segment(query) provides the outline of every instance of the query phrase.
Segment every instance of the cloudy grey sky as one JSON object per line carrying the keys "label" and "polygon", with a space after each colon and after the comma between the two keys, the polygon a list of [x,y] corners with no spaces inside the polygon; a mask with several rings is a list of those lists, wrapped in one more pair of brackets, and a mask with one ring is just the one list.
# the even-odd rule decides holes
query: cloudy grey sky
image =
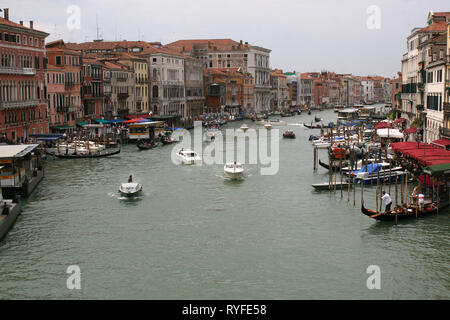
{"label": "cloudy grey sky", "polygon": [[[380,75],[390,77],[395,76],[400,69],[401,56],[406,50],[405,39],[412,28],[426,25],[426,18],[429,11],[450,11],[450,4],[448,0],[247,0],[229,0],[223,1],[201,0],[9,0],[3,0],[1,6],[10,8],[10,19],[17,22],[33,20],[36,28],[50,33],[47,41],[58,39],[75,42],[91,41],[96,38],[98,21],[101,38],[108,40],[132,40],[159,41],[164,44],[181,39],[231,38],[237,41],[241,40],[271,49],[271,67],[303,72],[327,70],[358,75]],[[80,29],[69,30],[66,23],[71,14],[66,11],[74,4],[80,8]],[[367,28],[367,21],[374,22],[373,15],[367,12],[367,8],[374,5],[380,8],[380,29]]]}

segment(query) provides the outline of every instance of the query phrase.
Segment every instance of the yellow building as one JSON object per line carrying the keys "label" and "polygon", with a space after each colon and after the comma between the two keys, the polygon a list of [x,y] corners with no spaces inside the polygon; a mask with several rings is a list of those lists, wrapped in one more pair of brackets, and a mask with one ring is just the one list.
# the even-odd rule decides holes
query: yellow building
{"label": "yellow building", "polygon": [[148,98],[149,94],[148,65],[146,60],[132,55],[127,53],[122,53],[119,59],[119,62],[129,67],[134,73],[134,86],[135,108],[131,114],[137,114],[148,115],[150,110],[149,105],[149,100]]}

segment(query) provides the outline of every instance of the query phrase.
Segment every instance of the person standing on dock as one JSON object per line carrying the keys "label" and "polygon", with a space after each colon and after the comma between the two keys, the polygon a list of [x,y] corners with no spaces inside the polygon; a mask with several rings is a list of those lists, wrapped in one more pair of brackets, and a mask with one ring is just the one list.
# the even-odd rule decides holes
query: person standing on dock
{"label": "person standing on dock", "polygon": [[384,191],[382,193],[383,195],[379,197],[385,202],[386,207],[385,212],[389,212],[391,207],[392,201],[390,195]]}

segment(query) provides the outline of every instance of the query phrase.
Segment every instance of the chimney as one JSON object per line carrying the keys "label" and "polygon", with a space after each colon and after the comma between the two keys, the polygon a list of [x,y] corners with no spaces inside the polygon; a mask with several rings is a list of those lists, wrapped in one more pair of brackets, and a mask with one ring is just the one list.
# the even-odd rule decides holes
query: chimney
{"label": "chimney", "polygon": [[5,20],[9,20],[9,8],[5,8],[4,11],[4,18]]}
{"label": "chimney", "polygon": [[240,40],[240,44],[242,45],[243,44],[243,40]]}
{"label": "chimney", "polygon": [[22,27],[23,25],[23,21],[21,21],[19,22]]}
{"label": "chimney", "polygon": [[30,20],[30,29],[33,29],[33,22],[34,21]]}

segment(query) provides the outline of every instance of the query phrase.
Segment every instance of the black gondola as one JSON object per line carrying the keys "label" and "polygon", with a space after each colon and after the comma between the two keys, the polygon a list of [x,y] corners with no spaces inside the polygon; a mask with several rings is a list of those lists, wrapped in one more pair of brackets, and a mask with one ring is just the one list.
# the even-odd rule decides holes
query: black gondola
{"label": "black gondola", "polygon": [[[330,166],[328,164],[321,162],[320,158],[319,160],[319,165],[320,165],[324,168],[328,170],[330,170]],[[340,170],[340,167],[337,165],[332,164],[334,165],[332,165],[333,171],[337,171],[336,172]],[[344,167],[344,164],[343,165]]]}
{"label": "black gondola", "polygon": [[[394,221],[397,219],[399,220],[411,218],[416,218],[416,207],[411,207],[407,208],[406,213],[403,209],[401,212],[395,213],[395,209],[389,212],[380,212],[365,208],[363,203],[361,208],[361,212],[365,215],[373,219],[381,221]],[[436,213],[438,208],[435,204],[429,204],[421,210],[417,210],[417,217],[420,217]],[[447,203],[442,203],[439,207],[443,208],[449,204]]]}
{"label": "black gondola", "polygon": [[137,145],[137,147],[141,150],[147,150],[155,148],[158,144],[157,142],[149,143],[138,142]]}
{"label": "black gondola", "polygon": [[314,125],[309,125],[305,123],[304,122],[304,126],[307,128],[312,129],[319,129],[323,127],[319,125],[312,126]]}

